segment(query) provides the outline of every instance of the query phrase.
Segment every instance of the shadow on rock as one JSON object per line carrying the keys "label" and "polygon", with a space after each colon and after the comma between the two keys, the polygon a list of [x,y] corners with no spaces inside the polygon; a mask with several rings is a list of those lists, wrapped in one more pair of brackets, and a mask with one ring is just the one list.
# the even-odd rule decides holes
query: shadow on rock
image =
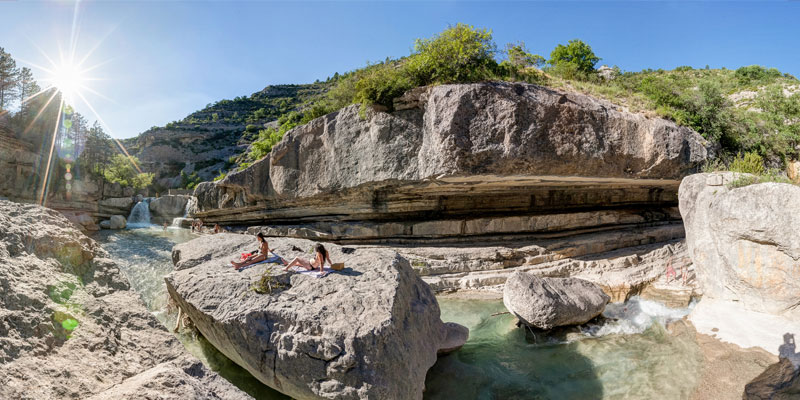
{"label": "shadow on rock", "polygon": [[784,342],[779,348],[779,362],[769,366],[765,371],[745,386],[743,397],[746,400],[768,400],[796,399],[800,398],[800,354],[796,352],[795,335],[787,332],[784,336]]}

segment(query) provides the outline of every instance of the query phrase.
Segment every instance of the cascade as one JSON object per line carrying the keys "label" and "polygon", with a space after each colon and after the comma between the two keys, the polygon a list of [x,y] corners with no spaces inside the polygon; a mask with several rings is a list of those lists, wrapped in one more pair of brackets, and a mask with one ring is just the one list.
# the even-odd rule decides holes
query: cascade
{"label": "cascade", "polygon": [[131,228],[135,228],[148,227],[151,225],[151,216],[150,212],[149,205],[151,198],[146,198],[136,204],[132,209],[127,221],[127,226]]}

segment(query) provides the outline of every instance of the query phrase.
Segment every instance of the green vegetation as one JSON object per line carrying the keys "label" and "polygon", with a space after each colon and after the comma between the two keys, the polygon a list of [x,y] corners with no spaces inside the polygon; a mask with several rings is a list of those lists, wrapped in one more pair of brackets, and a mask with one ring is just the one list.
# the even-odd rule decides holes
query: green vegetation
{"label": "green vegetation", "polygon": [[151,185],[154,177],[153,173],[141,173],[136,170],[134,165],[139,165],[139,160],[135,157],[128,157],[122,154],[116,154],[110,159],[110,163],[104,172],[105,179],[111,183],[118,183],[123,186],[130,186],[136,189],[142,189]]}
{"label": "green vegetation", "polygon": [[575,40],[570,40],[567,46],[560,44],[552,51],[548,62],[552,67],[552,72],[568,79],[586,79],[595,72],[595,65],[601,60],[594,53],[589,45],[577,39]]}
{"label": "green vegetation", "polygon": [[196,171],[193,171],[190,175],[183,171],[180,172],[181,182],[181,187],[185,189],[194,189],[202,180],[198,175]]}
{"label": "green vegetation", "polygon": [[272,291],[285,289],[287,286],[286,284],[279,281],[273,273],[273,268],[267,267],[259,279],[251,285],[250,290],[251,290],[259,294],[270,294],[274,292]]}
{"label": "green vegetation", "polygon": [[[800,81],[775,69],[753,65],[731,70],[681,66],[670,71],[658,69],[629,72],[614,67],[610,73],[598,74],[596,67],[601,59],[588,43],[575,39],[554,46],[547,59],[530,51],[523,41],[508,43],[499,52],[490,30],[458,23],[429,38],[416,39],[409,55],[396,59],[388,59],[307,85],[270,86],[252,96],[219,101],[179,121],[167,125],[166,129],[237,129],[228,139],[251,144],[248,151],[232,159],[220,176],[232,168],[243,168],[266,156],[291,128],[352,104],[361,104],[361,116],[366,117],[369,109],[393,112],[395,99],[412,88],[429,85],[491,81],[527,82],[568,91],[575,91],[602,98],[628,110],[668,119],[697,131],[711,143],[719,146],[717,168],[727,168],[740,153],[760,155],[764,167],[781,168],[787,160],[797,159],[800,154]],[[277,127],[265,128],[265,123],[276,120]]]}

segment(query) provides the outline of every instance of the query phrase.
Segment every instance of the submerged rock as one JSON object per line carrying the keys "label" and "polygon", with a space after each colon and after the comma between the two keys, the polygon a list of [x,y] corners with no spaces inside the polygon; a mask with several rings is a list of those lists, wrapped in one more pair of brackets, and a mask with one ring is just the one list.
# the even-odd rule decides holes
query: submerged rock
{"label": "submerged rock", "polygon": [[[306,273],[286,273],[276,264],[260,264],[239,272],[224,264],[257,245],[253,236],[222,233],[203,237],[175,246],[172,257],[178,269],[166,278],[168,291],[207,340],[232,360],[249,371],[264,384],[296,398],[379,399],[421,399],[427,370],[436,362],[437,353],[457,349],[466,341],[468,333],[465,327],[442,323],[438,304],[431,290],[414,272],[407,260],[389,250],[363,249],[346,256],[337,245],[327,245],[332,261],[345,263],[345,269],[322,278]],[[313,243],[303,239],[269,239],[270,248],[288,260],[297,256],[309,258]],[[260,294],[250,289],[254,282],[264,279],[264,272],[273,285],[272,293]]]}
{"label": "submerged rock", "polygon": [[541,278],[529,273],[517,272],[506,281],[503,296],[503,301],[506,308],[526,325],[540,329],[551,329],[555,327],[569,325],[577,325],[587,322],[601,314],[610,299],[598,286],[588,281],[577,278]]}
{"label": "submerged rock", "polygon": [[149,398],[243,399],[250,398],[186,353],[180,342],[164,328],[145,307],[117,266],[95,242],[82,234],[58,212],[39,206],[0,201],[0,344],[0,383],[3,399],[142,399]]}

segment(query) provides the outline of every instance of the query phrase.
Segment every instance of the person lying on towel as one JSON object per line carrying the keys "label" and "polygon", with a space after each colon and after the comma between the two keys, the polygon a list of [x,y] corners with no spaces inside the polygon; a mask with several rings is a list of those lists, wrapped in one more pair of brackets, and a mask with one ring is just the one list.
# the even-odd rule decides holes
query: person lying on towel
{"label": "person lying on towel", "polygon": [[231,261],[232,266],[237,270],[250,265],[263,262],[272,263],[279,263],[283,265],[287,264],[285,260],[279,256],[278,256],[273,253],[273,257],[268,257],[270,250],[267,242],[263,234],[259,232],[257,235],[257,239],[260,244],[259,253],[249,256],[243,260],[239,261]]}
{"label": "person lying on towel", "polygon": [[285,271],[287,271],[294,266],[298,266],[310,271],[318,267],[320,273],[324,273],[324,265],[327,260],[329,266],[333,264],[330,259],[329,254],[322,244],[317,243],[315,247],[315,257],[312,261],[301,257],[297,257],[286,266]]}

